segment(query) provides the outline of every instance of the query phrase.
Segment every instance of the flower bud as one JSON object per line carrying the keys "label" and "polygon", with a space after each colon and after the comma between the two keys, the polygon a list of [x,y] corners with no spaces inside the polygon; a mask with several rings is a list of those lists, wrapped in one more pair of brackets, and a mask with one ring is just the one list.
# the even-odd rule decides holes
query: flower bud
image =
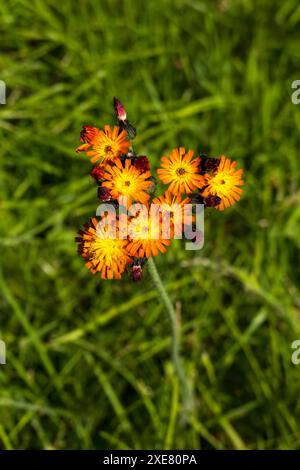
{"label": "flower bud", "polygon": [[218,206],[221,202],[221,198],[218,196],[209,195],[208,197],[204,198],[204,203],[205,207],[214,207]]}
{"label": "flower bud", "polygon": [[121,127],[126,131],[127,135],[127,139],[129,140],[133,140],[136,136],[136,129],[127,119],[125,120],[120,122]]}
{"label": "flower bud", "polygon": [[136,282],[141,281],[143,275],[142,271],[142,267],[139,265],[134,265],[132,268],[131,274],[132,280]]}
{"label": "flower bud", "polygon": [[145,172],[150,170],[150,165],[147,156],[139,156],[134,160],[134,164],[135,168],[136,168],[142,172]]}
{"label": "flower bud", "polygon": [[90,173],[90,176],[95,179],[96,182],[98,182],[103,179],[104,179],[104,172],[100,165],[95,165],[97,166],[94,166]]}
{"label": "flower bud", "polygon": [[200,165],[200,173],[206,173],[212,171],[216,171],[219,165],[220,160],[218,158],[212,157],[208,157],[205,155],[201,155],[200,158],[201,158]]}
{"label": "flower bud", "polygon": [[99,186],[98,191],[98,197],[102,202],[106,202],[111,201],[112,197],[109,189],[105,187]]}
{"label": "flower bud", "polygon": [[114,96],[113,101],[114,108],[116,115],[117,119],[124,122],[126,119],[126,112],[124,107],[120,100],[119,100],[115,97]]}

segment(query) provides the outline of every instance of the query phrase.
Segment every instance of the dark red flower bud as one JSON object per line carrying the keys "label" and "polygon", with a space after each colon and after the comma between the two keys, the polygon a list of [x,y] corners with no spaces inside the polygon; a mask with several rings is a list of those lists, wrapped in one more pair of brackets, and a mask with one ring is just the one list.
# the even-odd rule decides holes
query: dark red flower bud
{"label": "dark red flower bud", "polygon": [[204,203],[205,207],[214,207],[218,206],[221,202],[221,198],[217,196],[216,196],[211,195],[205,198],[204,199]]}
{"label": "dark red flower bud", "polygon": [[124,107],[120,100],[118,100],[115,96],[113,99],[113,103],[117,119],[120,121],[125,121],[126,119],[126,112]]}
{"label": "dark red flower bud", "polygon": [[101,187],[101,185],[98,189],[98,197],[102,202],[106,202],[111,201],[112,197],[109,189],[105,187]]}
{"label": "dark red flower bud", "polygon": [[126,131],[127,135],[127,139],[130,140],[134,139],[136,135],[136,130],[127,119],[127,115],[124,107],[120,100],[118,100],[115,96],[113,99],[113,103],[116,116],[119,122],[120,127]]}
{"label": "dark red flower bud", "polygon": [[136,168],[142,172],[145,172],[150,170],[150,165],[147,156],[140,156],[134,160],[134,164],[135,168]]}
{"label": "dark red flower bud", "polygon": [[95,127],[91,126],[83,126],[83,127],[80,133],[80,141],[86,143],[90,143],[94,138],[99,131],[99,129]]}
{"label": "dark red flower bud", "polygon": [[142,272],[142,267],[139,265],[134,265],[132,268],[131,274],[132,280],[136,282],[141,281],[143,273]]}
{"label": "dark red flower bud", "polygon": [[212,157],[208,157],[204,155],[201,155],[200,158],[201,158],[200,165],[200,171],[201,173],[205,173],[211,171],[216,171],[219,165],[220,160],[218,158]]}
{"label": "dark red flower bud", "polygon": [[98,182],[103,179],[104,179],[104,172],[102,168],[98,165],[94,166],[90,173],[90,176],[94,178],[96,182]]}

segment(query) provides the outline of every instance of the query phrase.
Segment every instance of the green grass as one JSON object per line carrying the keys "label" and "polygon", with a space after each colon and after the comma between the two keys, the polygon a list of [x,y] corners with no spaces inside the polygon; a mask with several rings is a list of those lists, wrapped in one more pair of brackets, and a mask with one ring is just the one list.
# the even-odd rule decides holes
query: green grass
{"label": "green grass", "polygon": [[[7,343],[7,364],[0,367],[0,447],[6,449],[96,449],[212,449],[300,449],[300,367],[291,364],[291,341],[300,338],[299,317],[300,301],[299,280],[300,216],[299,157],[300,107],[291,104],[291,82],[299,77],[299,37],[300,9],[298,0],[275,1],[125,0],[72,1],[2,0],[0,11],[1,54],[0,77],[8,87],[7,105],[0,107],[0,178],[1,310],[0,337]],[[184,426],[180,420],[180,394],[170,361],[170,332],[168,322],[147,273],[142,283],[104,281],[90,275],[76,252],[74,237],[79,227],[96,211],[96,189],[89,177],[90,162],[74,153],[82,124],[101,125],[113,122],[111,102],[115,94],[125,103],[130,118],[138,127],[136,150],[149,156],[155,169],[161,156],[179,144],[213,155],[227,154],[246,169],[243,201],[223,213],[211,210],[205,217],[205,248],[198,252],[185,251],[178,241],[156,262],[181,315],[183,331],[182,353],[187,374],[194,390],[196,406],[191,422]]]}

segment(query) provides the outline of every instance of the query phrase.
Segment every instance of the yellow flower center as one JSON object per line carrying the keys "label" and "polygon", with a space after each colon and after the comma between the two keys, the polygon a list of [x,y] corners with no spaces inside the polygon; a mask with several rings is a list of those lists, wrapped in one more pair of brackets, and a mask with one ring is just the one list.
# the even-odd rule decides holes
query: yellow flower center
{"label": "yellow flower center", "polygon": [[108,144],[105,148],[105,153],[111,153],[112,151],[112,147],[109,145]]}
{"label": "yellow flower center", "polygon": [[112,138],[107,137],[105,142],[101,142],[101,141],[97,144],[95,146],[100,153],[106,159],[113,159],[117,156],[119,155],[119,147],[118,143],[111,139]]}
{"label": "yellow flower center", "polygon": [[227,194],[228,190],[230,190],[235,184],[235,177],[229,174],[228,175],[220,174],[221,175],[216,174],[212,179],[210,182],[210,188],[212,193],[216,194],[221,197]]}
{"label": "yellow flower center", "polygon": [[97,237],[91,246],[90,255],[95,261],[102,259],[105,259],[105,263],[108,265],[111,265],[112,261],[117,259],[123,256],[123,251],[120,245],[120,240],[111,238],[101,238]]}
{"label": "yellow flower center", "polygon": [[125,196],[130,196],[135,194],[135,192],[140,190],[140,186],[141,182],[139,175],[135,175],[134,173],[130,173],[124,169],[123,170],[123,171],[118,174],[115,179],[115,190],[116,190],[121,194]]}

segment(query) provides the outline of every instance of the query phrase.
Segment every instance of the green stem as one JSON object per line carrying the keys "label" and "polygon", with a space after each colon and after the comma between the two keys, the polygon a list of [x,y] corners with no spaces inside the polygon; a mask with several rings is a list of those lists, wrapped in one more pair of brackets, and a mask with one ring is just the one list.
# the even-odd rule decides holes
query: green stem
{"label": "green stem", "polygon": [[171,325],[172,333],[172,359],[175,372],[181,384],[184,413],[192,412],[193,406],[193,399],[183,366],[180,354],[180,326],[177,320],[176,313],[172,303],[162,281],[155,264],[153,257],[148,258],[147,265],[154,284],[158,292],[160,300],[164,306],[166,311],[168,314]]}

